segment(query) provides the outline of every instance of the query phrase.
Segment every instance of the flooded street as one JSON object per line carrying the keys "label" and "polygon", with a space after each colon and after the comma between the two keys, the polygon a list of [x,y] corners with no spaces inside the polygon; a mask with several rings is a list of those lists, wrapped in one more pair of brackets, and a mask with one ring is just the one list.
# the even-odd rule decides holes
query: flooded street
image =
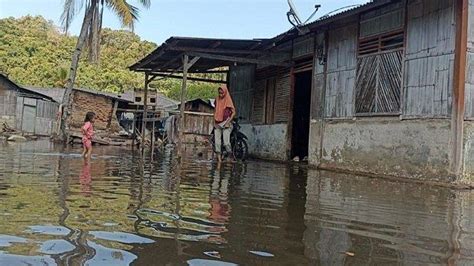
{"label": "flooded street", "polygon": [[169,150],[156,155],[155,162],[143,161],[127,148],[97,147],[91,164],[85,165],[79,155],[79,147],[65,150],[46,141],[38,141],[19,144],[0,143],[0,265],[233,265],[385,265],[444,264],[473,265],[474,258],[474,192],[410,183],[398,182],[317,171],[300,166],[253,161],[243,164],[224,164],[219,168],[205,157],[190,155],[180,167]]}

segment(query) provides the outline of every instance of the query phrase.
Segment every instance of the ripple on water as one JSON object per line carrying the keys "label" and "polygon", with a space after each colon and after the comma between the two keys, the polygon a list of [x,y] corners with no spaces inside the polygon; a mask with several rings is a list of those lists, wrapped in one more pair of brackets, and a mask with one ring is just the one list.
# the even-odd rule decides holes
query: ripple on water
{"label": "ripple on water", "polygon": [[15,243],[27,243],[28,241],[27,239],[20,237],[8,235],[0,235],[0,247],[8,247]]}
{"label": "ripple on water", "polygon": [[29,226],[29,230],[26,231],[28,232],[42,234],[47,235],[62,236],[66,236],[71,232],[68,228],[60,226],[44,225],[35,225],[33,226]]}
{"label": "ripple on water", "polygon": [[138,258],[132,253],[123,250],[111,248],[108,248],[91,241],[87,241],[87,243],[90,248],[94,249],[95,253],[92,258],[85,262],[85,265],[91,266],[116,265],[129,265]]}
{"label": "ripple on water", "polygon": [[148,244],[153,243],[156,241],[150,239],[135,235],[130,233],[120,232],[95,231],[90,231],[89,233],[94,236],[94,237],[99,239],[113,241],[122,243],[127,244]]}
{"label": "ripple on water", "polygon": [[32,256],[18,255],[12,254],[0,253],[0,265],[57,265],[54,259],[53,259],[49,256]]}
{"label": "ripple on water", "polygon": [[68,241],[60,239],[58,240],[49,240],[42,243],[39,252],[50,255],[56,255],[65,253],[71,251],[75,249],[75,246],[68,242]]}

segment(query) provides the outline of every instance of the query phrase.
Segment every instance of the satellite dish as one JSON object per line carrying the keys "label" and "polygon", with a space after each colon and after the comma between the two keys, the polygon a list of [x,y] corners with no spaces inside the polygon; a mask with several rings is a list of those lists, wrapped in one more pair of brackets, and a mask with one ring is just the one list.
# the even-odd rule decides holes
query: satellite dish
{"label": "satellite dish", "polygon": [[299,34],[304,34],[308,32],[308,29],[304,27],[306,23],[312,19],[321,6],[319,5],[315,5],[315,10],[308,19],[303,22],[300,17],[292,0],[287,0],[290,9],[287,13],[287,17],[289,22],[301,33]]}
{"label": "satellite dish", "polygon": [[302,24],[302,22],[294,4],[292,1],[293,0],[287,0],[288,4],[290,8],[290,9],[287,14],[288,17],[290,21],[290,23],[294,24],[293,23],[293,21],[291,21],[291,18],[293,18],[297,25],[293,25],[294,26],[298,26]]}

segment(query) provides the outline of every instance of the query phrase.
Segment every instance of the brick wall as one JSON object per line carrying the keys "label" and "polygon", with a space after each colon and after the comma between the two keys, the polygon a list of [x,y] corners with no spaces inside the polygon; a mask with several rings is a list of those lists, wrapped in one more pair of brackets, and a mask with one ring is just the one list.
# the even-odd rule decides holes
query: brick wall
{"label": "brick wall", "polygon": [[73,130],[78,129],[83,125],[86,114],[91,111],[95,113],[96,117],[94,127],[94,131],[105,131],[108,133],[117,133],[120,129],[116,116],[112,116],[114,104],[113,99],[107,97],[79,91],[73,91],[73,107],[71,113],[71,115],[68,120],[68,124]]}

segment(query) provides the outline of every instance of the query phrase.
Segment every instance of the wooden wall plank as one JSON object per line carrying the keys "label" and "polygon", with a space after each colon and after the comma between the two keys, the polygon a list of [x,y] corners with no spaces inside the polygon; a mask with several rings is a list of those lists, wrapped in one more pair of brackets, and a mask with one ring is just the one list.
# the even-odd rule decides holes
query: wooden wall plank
{"label": "wooden wall plank", "polygon": [[453,0],[409,0],[408,5],[407,44],[404,64],[403,83],[404,95],[402,112],[404,116],[417,117],[449,117],[451,110],[452,81],[454,70],[455,26],[454,5]]}
{"label": "wooden wall plank", "polygon": [[354,93],[357,62],[356,54],[358,37],[357,32],[358,26],[356,22],[344,27],[329,31],[329,37],[327,69],[325,112],[325,117],[332,118],[349,118],[354,116]]}
{"label": "wooden wall plank", "polygon": [[466,104],[465,117],[469,119],[474,119],[474,0],[469,0],[468,21],[468,47],[466,73],[467,73],[466,80],[466,86],[465,91],[466,89],[465,102]]}

